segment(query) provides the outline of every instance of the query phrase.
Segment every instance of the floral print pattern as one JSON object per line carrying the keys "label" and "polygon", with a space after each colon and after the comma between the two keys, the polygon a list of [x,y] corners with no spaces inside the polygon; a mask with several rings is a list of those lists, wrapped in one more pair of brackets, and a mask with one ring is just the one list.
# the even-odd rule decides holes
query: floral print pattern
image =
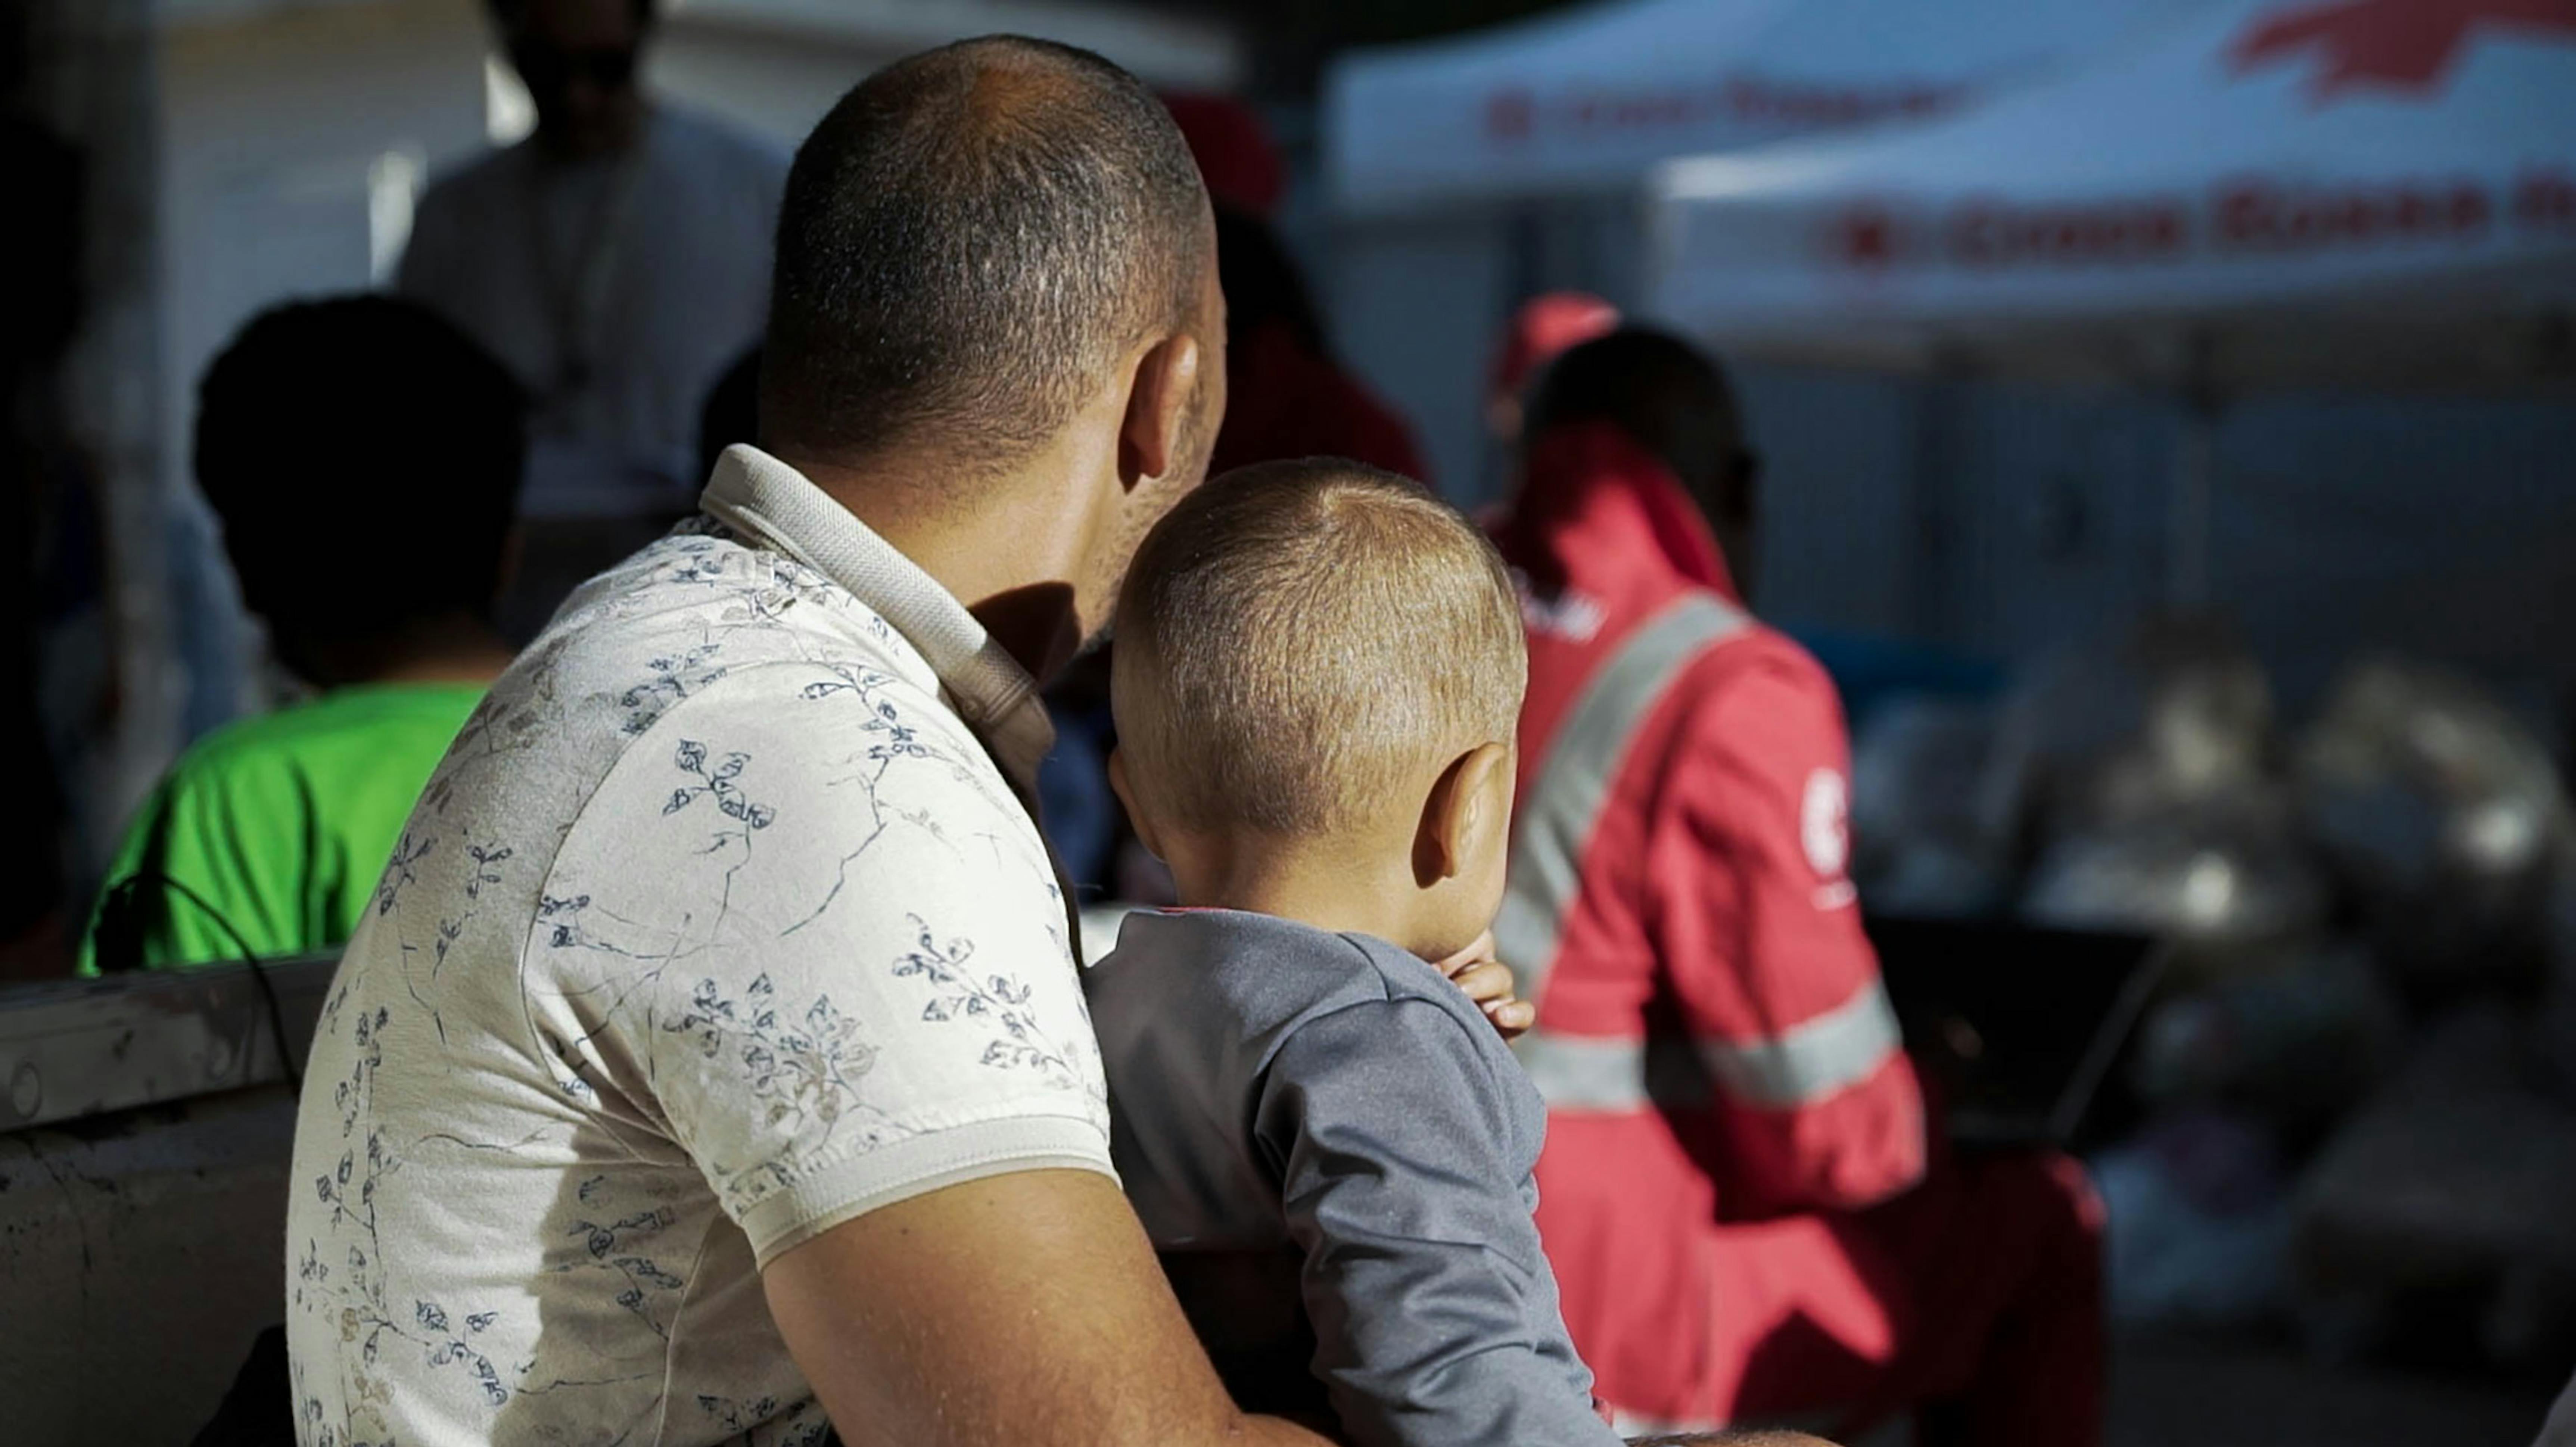
{"label": "floral print pattern", "polygon": [[834,1202],[889,1199],[972,1154],[978,1129],[1055,1130],[1054,1155],[1108,1161],[1106,1095],[1070,955],[1064,905],[1027,812],[911,646],[856,595],[779,551],[701,520],[580,592],[469,720],[420,802],[322,1011],[298,1131],[287,1287],[299,1438],[308,1447],[428,1446],[514,1440],[815,1447],[829,1430],[750,1282],[760,1259],[834,1218]]}

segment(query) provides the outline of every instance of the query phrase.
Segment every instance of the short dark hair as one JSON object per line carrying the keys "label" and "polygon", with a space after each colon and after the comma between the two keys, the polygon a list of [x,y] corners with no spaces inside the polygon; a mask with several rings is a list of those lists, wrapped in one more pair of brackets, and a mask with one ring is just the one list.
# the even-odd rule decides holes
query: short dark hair
{"label": "short dark hair", "polygon": [[284,661],[296,668],[306,645],[362,643],[389,638],[418,623],[489,610],[499,586],[526,455],[525,397],[503,366],[451,324],[417,304],[374,294],[286,304],[256,316],[211,364],[200,384],[193,457],[197,482],[223,525],[224,541],[249,609],[266,620]]}
{"label": "short dark hair", "polygon": [[798,150],[783,199],[759,406],[765,442],[852,458],[930,433],[970,464],[1006,463],[1052,436],[1126,346],[1192,319],[1207,258],[1207,196],[1191,154],[1165,107],[1134,77],[1091,52],[1019,37],[983,37],[917,55],[879,72],[847,93]]}
{"label": "short dark hair", "polygon": [[1221,203],[1215,205],[1215,228],[1221,284],[1227,303],[1227,326],[1230,349],[1239,349],[1262,327],[1275,324],[1284,326],[1314,356],[1332,356],[1333,348],[1303,276],[1273,225],[1266,219]]}
{"label": "short dark hair", "polygon": [[1685,340],[1652,328],[1627,326],[1567,350],[1543,370],[1530,395],[1522,436],[1533,441],[1552,428],[1587,421],[1609,421],[1664,463],[1707,514],[1717,517],[1728,504],[1725,489],[1743,477],[1750,465],[1739,408],[1731,387],[1715,360]]}
{"label": "short dark hair", "polygon": [[[530,0],[486,0],[486,9],[494,24],[505,31],[514,27],[522,16]],[[658,0],[630,0],[630,7],[640,28],[649,29],[657,18]]]}

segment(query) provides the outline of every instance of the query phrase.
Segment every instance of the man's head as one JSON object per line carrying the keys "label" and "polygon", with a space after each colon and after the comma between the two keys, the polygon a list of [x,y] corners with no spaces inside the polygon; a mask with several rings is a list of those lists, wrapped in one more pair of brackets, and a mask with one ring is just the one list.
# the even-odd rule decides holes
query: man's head
{"label": "man's head", "polygon": [[486,0],[504,48],[532,97],[540,141],[563,156],[584,157],[609,153],[631,144],[640,131],[644,105],[636,77],[641,51],[654,22],[654,0]]}
{"label": "man's head", "polygon": [[250,610],[265,620],[282,661],[319,684],[349,683],[351,661],[384,656],[432,630],[486,615],[502,582],[526,447],[523,395],[502,366],[447,322],[414,304],[375,295],[282,305],[253,319],[212,363],[200,384],[193,462],[199,485],[222,523],[224,540]]}
{"label": "man's head", "polygon": [[1147,537],[1120,601],[1113,693],[1121,744],[1112,772],[1146,842],[1184,874],[1187,855],[1253,849],[1326,852],[1397,889],[1416,938],[1397,941],[1433,957],[1464,946],[1489,923],[1500,900],[1512,786],[1512,747],[1527,673],[1519,606],[1502,562],[1481,533],[1450,507],[1404,478],[1336,458],[1258,464],[1228,473],[1178,505]]}
{"label": "man's head", "polygon": [[1716,536],[1739,590],[1749,598],[1754,588],[1754,538],[1758,512],[1759,459],[1748,449],[1736,400],[1719,366],[1703,352],[1671,334],[1640,327],[1627,327],[1569,349],[1544,370],[1529,401],[1525,438],[1533,446],[1552,429],[1588,422],[1610,422],[1665,465],[1696,503]]}
{"label": "man's head", "polygon": [[1085,633],[1104,622],[1129,555],[1154,517],[1201,478],[1223,408],[1223,318],[1208,201],[1195,164],[1168,112],[1136,79],[1091,53],[1045,42],[996,36],[917,55],[876,74],[845,96],[798,151],[783,202],[759,407],[763,445],[801,468],[874,476],[872,507],[933,509],[950,518],[1030,517],[1030,487],[1043,489],[1044,536],[992,539],[992,547],[1063,551],[1038,562],[1071,586]]}

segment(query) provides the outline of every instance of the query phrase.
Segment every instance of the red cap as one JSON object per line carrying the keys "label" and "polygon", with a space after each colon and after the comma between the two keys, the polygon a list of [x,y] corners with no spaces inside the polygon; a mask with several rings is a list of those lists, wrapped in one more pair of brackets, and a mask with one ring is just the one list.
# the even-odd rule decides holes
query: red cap
{"label": "red cap", "polygon": [[1538,370],[1565,351],[1617,329],[1621,319],[1618,310],[1600,297],[1578,292],[1551,292],[1534,297],[1521,306],[1511,321],[1503,347],[1494,362],[1489,381],[1490,395],[1515,398]]}
{"label": "red cap", "polygon": [[1257,216],[1266,216],[1278,202],[1285,185],[1285,166],[1260,117],[1247,104],[1233,97],[1204,94],[1167,94],[1162,97],[1198,163],[1209,192],[1216,201]]}

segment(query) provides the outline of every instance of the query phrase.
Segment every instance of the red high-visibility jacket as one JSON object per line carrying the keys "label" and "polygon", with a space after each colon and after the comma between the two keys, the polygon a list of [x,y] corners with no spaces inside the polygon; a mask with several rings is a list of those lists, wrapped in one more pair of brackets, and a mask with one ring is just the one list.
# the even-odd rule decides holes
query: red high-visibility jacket
{"label": "red high-visibility jacket", "polygon": [[1777,1323],[1728,1320],[1724,1314],[1795,1310],[1869,1354],[1888,1328],[1867,1282],[1883,1275],[1816,1232],[1782,1239],[1780,1251],[1745,1252],[1738,1221],[1868,1206],[1912,1186],[1925,1170],[1925,1112],[1846,873],[1848,741],[1833,685],[1807,652],[1744,612],[1707,523],[1667,469],[1613,427],[1587,424],[1539,439],[1497,543],[1523,581],[1530,663],[1508,894],[1496,928],[1499,951],[1538,1006],[1537,1027],[1517,1048],[1551,1107],[1538,1214],[1573,1338],[1599,1376],[1602,1397],[1629,1414],[1672,1421],[1723,1420],[1744,1363],[1727,1359]]}

